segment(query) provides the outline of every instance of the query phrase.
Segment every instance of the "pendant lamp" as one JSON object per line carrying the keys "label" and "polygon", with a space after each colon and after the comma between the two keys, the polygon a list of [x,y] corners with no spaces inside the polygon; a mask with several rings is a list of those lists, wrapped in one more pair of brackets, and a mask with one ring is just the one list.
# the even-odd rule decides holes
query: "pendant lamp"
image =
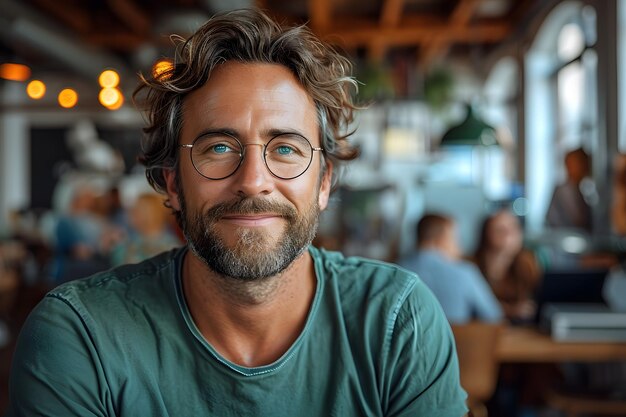
{"label": "pendant lamp", "polygon": [[440,144],[441,147],[462,145],[467,146],[488,146],[497,145],[498,142],[495,128],[486,123],[476,116],[473,108],[470,104],[466,105],[467,111],[466,118],[459,124],[450,128],[442,137]]}

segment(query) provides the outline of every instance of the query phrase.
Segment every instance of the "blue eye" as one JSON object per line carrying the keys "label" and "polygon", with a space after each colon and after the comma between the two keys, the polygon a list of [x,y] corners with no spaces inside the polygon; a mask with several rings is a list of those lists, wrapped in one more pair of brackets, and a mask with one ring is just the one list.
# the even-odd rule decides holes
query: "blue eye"
{"label": "blue eye", "polygon": [[280,154],[283,155],[288,155],[293,153],[294,152],[293,148],[289,146],[284,145],[279,147],[278,147],[276,151]]}
{"label": "blue eye", "polygon": [[213,150],[214,152],[219,154],[228,152],[230,149],[231,148],[224,144],[217,144],[213,146]]}

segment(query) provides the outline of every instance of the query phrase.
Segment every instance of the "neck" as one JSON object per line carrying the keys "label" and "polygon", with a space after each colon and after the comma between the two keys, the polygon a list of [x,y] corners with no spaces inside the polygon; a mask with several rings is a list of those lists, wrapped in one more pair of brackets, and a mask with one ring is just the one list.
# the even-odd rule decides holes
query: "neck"
{"label": "neck", "polygon": [[312,260],[308,252],[304,253],[287,268],[278,275],[255,281],[244,281],[218,275],[210,269],[192,253],[188,251],[183,267],[183,283],[185,296],[192,316],[199,330],[209,343],[222,355],[229,360],[244,366],[258,366],[272,363],[285,353],[297,338],[303,329],[315,293],[316,281]]}

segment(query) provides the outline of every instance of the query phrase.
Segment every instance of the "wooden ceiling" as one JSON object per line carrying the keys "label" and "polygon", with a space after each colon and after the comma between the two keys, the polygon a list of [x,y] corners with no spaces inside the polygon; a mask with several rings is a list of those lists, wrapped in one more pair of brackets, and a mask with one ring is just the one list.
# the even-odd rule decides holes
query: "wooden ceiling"
{"label": "wooden ceiling", "polygon": [[[267,10],[270,14],[286,23],[308,22],[312,29],[322,37],[351,54],[356,54],[371,60],[384,60],[391,51],[403,51],[415,57],[418,66],[425,68],[448,57],[461,57],[476,50],[487,51],[517,36],[539,5],[540,0],[157,0],[0,0],[0,9],[10,11],[0,19],[0,61],[18,59],[46,69],[72,70],[72,64],[62,54],[88,52],[84,59],[88,60],[96,54],[117,59],[134,72],[141,64],[141,54],[150,48],[153,54],[162,54],[171,45],[168,35],[174,32],[185,36],[199,23],[216,11],[235,6],[257,6]],[[24,19],[49,30],[38,35],[16,26]],[[46,33],[51,33],[77,48],[73,52],[61,50]]]}
{"label": "wooden ceiling", "polygon": [[435,60],[443,58],[455,47],[459,50],[465,50],[469,47],[489,47],[507,40],[513,34],[517,24],[523,21],[530,12],[533,1],[495,0],[383,0],[375,1],[373,13],[363,14],[351,13],[356,3],[344,0],[339,3],[344,6],[335,12],[332,0],[308,0],[308,18],[313,29],[322,36],[336,42],[346,49],[365,48],[369,58],[376,60],[383,59],[390,48],[399,47],[406,49],[415,48],[419,63],[426,66]]}

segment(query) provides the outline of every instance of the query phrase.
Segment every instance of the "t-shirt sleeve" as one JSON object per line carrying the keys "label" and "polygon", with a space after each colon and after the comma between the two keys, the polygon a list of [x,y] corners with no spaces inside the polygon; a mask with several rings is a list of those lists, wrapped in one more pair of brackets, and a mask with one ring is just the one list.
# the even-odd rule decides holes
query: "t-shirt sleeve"
{"label": "t-shirt sleeve", "polygon": [[102,369],[98,352],[94,348],[94,343],[80,315],[65,300],[48,295],[31,313],[20,333],[13,360],[9,386],[10,404],[6,416],[114,416],[110,393]]}
{"label": "t-shirt sleeve", "polygon": [[409,295],[398,307],[397,316],[390,327],[387,341],[386,366],[384,390],[386,416],[419,416],[460,417],[466,414],[467,410],[465,403],[466,395],[460,384],[459,369],[453,334],[441,308],[429,290],[419,281]]}

